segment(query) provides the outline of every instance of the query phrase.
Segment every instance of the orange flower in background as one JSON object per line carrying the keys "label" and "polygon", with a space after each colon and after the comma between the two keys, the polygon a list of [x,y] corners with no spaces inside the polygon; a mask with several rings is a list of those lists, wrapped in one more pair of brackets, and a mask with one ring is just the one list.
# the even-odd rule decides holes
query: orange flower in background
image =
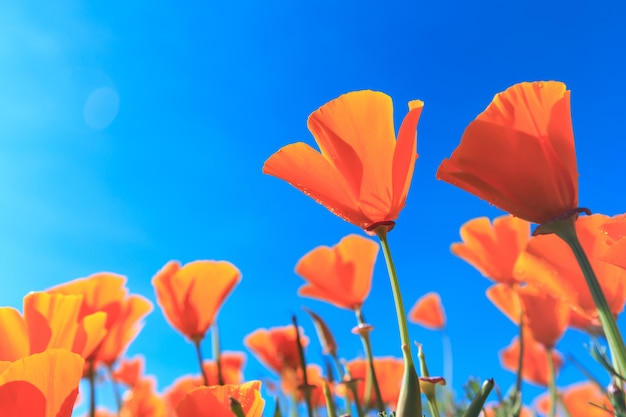
{"label": "orange flower in background", "polygon": [[142,326],[141,321],[152,309],[152,303],[140,295],[128,295],[128,291],[125,286],[126,277],[108,272],[102,272],[91,275],[85,278],[80,278],[49,289],[48,293],[69,295],[76,294],[83,296],[79,319],[97,312],[105,312],[107,318],[105,326],[107,333],[104,339],[89,359],[93,359],[96,363],[101,362],[110,367],[124,352],[130,343],[138,334]]}
{"label": "orange flower in background", "polygon": [[562,82],[548,81],[544,82],[526,82],[515,85],[496,95],[491,103],[466,129],[459,145],[450,158],[442,162],[437,172],[437,178],[457,186],[487,201],[517,217],[541,224],[578,207],[578,176],[570,108],[570,93]]}
{"label": "orange flower in background", "polygon": [[622,214],[614,217],[607,223],[601,226],[601,230],[607,235],[607,242],[608,246],[601,258],[603,260],[607,262],[620,267],[626,270],[626,214]]}
{"label": "orange flower in background", "polygon": [[106,335],[106,313],[98,312],[79,318],[83,297],[79,295],[50,294],[45,292],[30,293],[24,297],[24,313],[23,318],[17,310],[7,307],[0,308],[0,361],[12,361],[53,348],[63,348],[79,354],[84,358],[89,357],[94,351]]}
{"label": "orange flower in background", "polygon": [[407,318],[412,322],[431,329],[441,330],[446,326],[446,319],[441,299],[438,293],[432,292],[426,294],[416,301]]}
{"label": "orange flower in background", "polygon": [[[297,335],[294,327],[290,325],[282,327],[276,327],[268,329],[259,329],[246,336],[244,340],[244,344],[259,360],[263,365],[279,374],[286,370],[296,370],[300,365],[300,361],[297,343]],[[300,339],[303,347],[307,346],[309,341],[300,327]]]}
{"label": "orange flower in background", "polygon": [[[543,345],[528,335],[524,335],[522,378],[529,383],[544,387],[548,387],[549,377],[549,369],[547,355],[547,351]],[[500,356],[501,364],[503,368],[517,374],[520,351],[519,337],[515,337],[511,345],[500,351]],[[551,353],[555,366],[555,372],[558,373],[563,363],[561,355],[556,351],[552,349]]]}
{"label": "orange flower in background", "polygon": [[132,390],[128,391],[124,398],[124,402],[120,411],[119,417],[166,417],[166,410],[164,401],[156,391],[156,381],[151,377],[143,377],[133,386]]}
{"label": "orange flower in background", "polygon": [[[485,406],[484,411],[484,416],[480,416],[483,417],[497,417],[496,412],[498,405],[493,403]],[[535,417],[535,415],[530,408],[526,407],[527,406],[522,406],[518,417]]]}
{"label": "orange flower in background", "polygon": [[[610,417],[613,413],[613,408],[607,396],[592,382],[586,381],[568,386],[559,390],[560,397],[562,404],[567,408],[567,413],[557,412],[557,416],[580,417]],[[538,412],[543,415],[548,415],[551,407],[550,397],[547,393],[537,398],[535,402],[535,406]],[[605,407],[610,411],[606,411],[600,407]],[[557,403],[558,407],[561,404]]]}
{"label": "orange flower in background", "polygon": [[70,417],[78,392],[78,388],[83,372],[84,360],[81,356],[64,349],[50,349],[45,352],[34,354],[13,362],[0,362],[0,400],[2,417]]}
{"label": "orange flower in background", "polygon": [[[172,415],[180,400],[189,392],[193,389],[204,385],[204,378],[200,375],[187,375],[177,379],[169,388],[168,386],[163,395],[166,405]],[[242,369],[244,365],[246,356],[241,352],[222,352],[220,361],[223,380],[225,384],[241,384],[243,381],[243,374]],[[208,381],[208,386],[218,385],[218,380],[217,367],[214,361],[205,360],[203,363],[203,369]]]}
{"label": "orange flower in background", "polygon": [[116,369],[111,374],[113,379],[117,382],[122,383],[131,388],[139,381],[143,373],[144,367],[144,360],[143,356],[137,356],[131,359],[124,359],[119,362]]}
{"label": "orange flower in background", "polygon": [[[311,388],[310,394],[311,396],[311,405],[315,408],[326,406],[326,401],[323,392],[323,384],[324,378],[321,367],[315,364],[307,364],[307,381]],[[304,382],[301,367],[296,371],[284,373],[281,383],[282,392],[289,397],[295,395],[299,402],[304,402],[305,399],[302,388]]]}
{"label": "orange flower in background", "polygon": [[533,339],[540,343],[547,349],[552,349],[563,335],[569,324],[571,310],[570,305],[540,290],[537,287],[528,286],[518,289],[518,292],[524,314],[524,328],[529,331]]}
{"label": "orange flower in background", "polygon": [[497,308],[515,324],[519,325],[522,312],[522,307],[518,293],[515,286],[504,284],[497,284],[490,287],[486,290],[486,296],[494,305]]}
{"label": "orange flower in background", "polygon": [[213,322],[221,306],[227,297],[241,279],[241,274],[235,266],[225,261],[195,261],[182,266],[176,261],[169,261],[155,276],[152,281],[156,294],[158,303],[168,321],[174,328],[193,341],[198,341],[203,339],[206,332]]}
{"label": "orange flower in background", "polygon": [[260,394],[261,381],[251,381],[240,385],[228,385],[204,387],[197,388],[188,393],[180,402],[176,409],[176,417],[232,417],[233,415],[230,409],[230,398],[232,398],[240,403],[246,417],[261,417],[265,402]]}
{"label": "orange flower in background", "polygon": [[386,224],[391,228],[405,204],[417,156],[416,130],[424,102],[417,100],[409,102],[409,112],[404,119],[396,139],[394,129],[392,99],[384,93],[366,90],[347,93],[325,104],[309,116],[308,126],[320,149],[321,153],[302,142],[284,146],[264,163],[263,172],[283,179],[315,200],[343,219],[367,230],[380,223]]}
{"label": "orange flower in background", "polygon": [[295,268],[296,273],[308,282],[298,290],[298,295],[319,299],[340,307],[353,310],[360,310],[363,303],[369,294],[374,266],[378,251],[378,244],[370,239],[356,235],[345,236],[335,247],[320,246],[314,249],[301,258]]}
{"label": "orange flower in background", "polygon": [[[382,400],[388,407],[395,407],[398,401],[398,397],[400,392],[400,386],[404,369],[404,363],[402,359],[391,357],[374,357],[374,367],[381,391]],[[367,370],[369,366],[366,359],[356,359],[347,363],[347,368],[353,380],[357,380],[357,393],[361,404],[364,404],[365,387],[366,379],[368,374]],[[372,388],[370,395],[370,403],[365,405],[369,408],[375,408],[375,394]],[[344,384],[340,384],[337,389],[339,395],[344,395],[346,388]]]}
{"label": "orange flower in background", "polygon": [[460,227],[460,234],[463,242],[451,244],[451,252],[476,268],[486,277],[500,283],[511,284],[520,283],[513,275],[513,269],[518,256],[522,252],[530,238],[530,224],[524,220],[508,215],[495,218],[492,225],[487,217],[483,217],[472,219]]}
{"label": "orange flower in background", "polygon": [[[514,269],[515,276],[519,279],[536,285],[554,296],[562,299],[575,307],[579,312],[591,319],[597,318],[598,314],[591,294],[587,286],[586,281],[571,250],[568,245],[555,235],[540,235],[532,238],[520,256]],[[601,226],[609,221],[609,217],[601,214],[595,214],[590,216],[581,217],[575,222],[576,233],[596,275],[613,314],[618,314],[623,310],[626,291],[626,270],[602,261],[602,256],[608,247],[606,236],[601,230]]]}

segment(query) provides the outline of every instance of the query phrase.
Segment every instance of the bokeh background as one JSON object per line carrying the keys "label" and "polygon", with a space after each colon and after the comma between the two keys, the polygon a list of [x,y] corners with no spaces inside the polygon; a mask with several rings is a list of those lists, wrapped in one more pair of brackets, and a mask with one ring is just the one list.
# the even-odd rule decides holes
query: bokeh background
{"label": "bokeh background", "polygon": [[[494,377],[504,392],[513,384],[514,375],[500,369],[498,353],[514,336],[517,329],[486,300],[484,293],[490,282],[448,251],[462,223],[477,216],[497,217],[501,212],[466,192],[434,179],[437,166],[456,147],[467,124],[488,105],[493,95],[520,81],[560,79],[572,90],[572,108],[580,177],[580,203],[596,212],[612,215],[626,212],[625,180],[626,6],[622,1],[395,1],[298,1],[116,2],[68,0],[0,2],[0,304],[21,308],[22,295],[102,270],[127,275],[130,289],[155,301],[151,278],[168,260],[227,259],[242,271],[243,279],[219,314],[223,349],[244,350],[242,338],[257,328],[287,325],[295,312],[312,340],[306,354],[311,361],[320,361],[320,349],[310,322],[300,308],[304,304],[322,315],[340,338],[340,354],[349,360],[363,355],[360,339],[348,332],[355,322],[351,312],[295,296],[302,281],[292,270],[300,257],[318,245],[334,245],[348,233],[362,233],[284,182],[260,173],[265,160],[283,145],[297,141],[315,144],[305,125],[308,114],[344,92],[362,89],[382,90],[394,99],[397,127],[412,98],[426,102],[418,130],[418,160],[408,201],[390,238],[407,310],[425,291],[439,291],[445,305],[454,355],[454,388],[458,393],[468,376]],[[168,326],[157,306],[128,353],[146,355],[148,373],[157,376],[160,390],[184,373],[198,373],[192,346]],[[381,252],[364,314],[377,329],[372,333],[375,355],[401,356],[391,292]],[[411,337],[424,344],[432,375],[443,372],[441,334],[410,325]],[[584,348],[585,335],[569,331],[558,347],[593,367]],[[247,379],[261,379],[271,375],[249,354],[245,372]],[[558,380],[561,386],[583,378],[573,366],[566,366]],[[102,388],[102,401],[110,401],[108,388]],[[541,390],[530,387],[526,402]]]}

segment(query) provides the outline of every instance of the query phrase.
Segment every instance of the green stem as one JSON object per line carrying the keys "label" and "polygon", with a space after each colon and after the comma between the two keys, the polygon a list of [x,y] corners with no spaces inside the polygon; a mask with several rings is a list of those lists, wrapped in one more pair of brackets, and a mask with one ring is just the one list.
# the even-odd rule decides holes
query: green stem
{"label": "green stem", "polygon": [[398,279],[388,243],[386,235],[386,227],[380,227],[376,229],[376,233],[380,240],[386,262],[393,294],[401,340],[401,344],[407,344],[410,353],[411,351],[408,328],[406,315],[404,307]]}
{"label": "green stem", "polygon": [[448,386],[453,387],[453,356],[451,342],[450,338],[447,333],[445,329],[442,332],[442,336],[443,358],[443,371],[444,377]]}
{"label": "green stem", "polygon": [[549,371],[549,388],[551,403],[550,401],[549,417],[555,417],[558,394],[556,384],[556,372],[555,365],[552,353],[552,349],[546,349]]}
{"label": "green stem", "polygon": [[95,417],[96,409],[96,405],[95,382],[95,369],[93,360],[88,360],[88,372],[90,391],[90,416]]}
{"label": "green stem", "polygon": [[107,368],[112,387],[114,398],[116,403],[117,411],[118,416],[119,414],[122,406],[122,402],[121,397],[119,390],[119,386],[113,376],[113,370],[112,365],[108,365]]}
{"label": "green stem", "polygon": [[599,318],[607,340],[612,357],[616,364],[616,371],[621,375],[626,375],[626,349],[623,339],[598,280],[579,240],[576,231],[574,218],[570,217],[567,219],[556,221],[541,226],[553,232],[569,245],[577,260],[582,271],[598,312]]}
{"label": "green stem", "polygon": [[401,347],[403,355],[404,365],[404,371],[403,376],[396,413],[396,417],[408,417],[421,416],[422,412],[421,395],[418,376],[413,362],[406,315],[403,303],[398,279],[387,239],[387,226],[382,225],[376,228],[375,232],[380,240],[386,262],[392,290],[401,340]]}
{"label": "green stem", "polygon": [[203,378],[204,384],[205,386],[209,386],[209,383],[208,378],[203,366],[203,358],[200,345],[201,343],[201,339],[194,339],[193,342],[195,346],[197,359],[200,368],[200,372]]}
{"label": "green stem", "polygon": [[[369,330],[364,330],[359,332],[368,362],[368,373],[369,378],[366,378],[366,381],[371,381],[376,397],[376,401],[377,411],[385,411],[385,406],[382,400],[382,396],[374,365],[374,362],[369,334]],[[361,309],[356,309],[355,312],[359,326],[367,326],[364,319]],[[367,406],[370,389],[368,391],[366,383],[366,390],[365,401]]]}
{"label": "green stem", "polygon": [[[304,351],[298,326],[296,315],[292,315],[292,322],[296,332],[296,339],[298,350],[299,357],[303,375],[303,383],[301,387],[303,391],[307,409],[308,417],[313,417],[313,408],[311,402],[311,389],[313,388],[308,382],[307,369]],[[297,401],[296,406],[297,408]]]}
{"label": "green stem", "polygon": [[[341,363],[337,354],[333,352],[331,355],[336,366],[340,381],[344,383],[346,374]],[[346,385],[352,394],[354,399],[358,417],[363,417],[363,412],[360,406],[358,399],[356,388],[353,384],[346,384]],[[350,414],[351,406],[350,396],[347,389],[344,396],[345,405],[347,414]]]}
{"label": "green stem", "polygon": [[522,390],[522,380],[524,348],[524,341],[523,318],[523,312],[520,313],[519,332],[519,349],[518,366],[516,378],[515,391],[517,396],[521,402]]}
{"label": "green stem", "polygon": [[580,362],[571,354],[566,354],[566,360],[574,365],[585,377],[587,379],[594,384],[595,384],[600,391],[605,392],[606,388],[604,384],[594,375]]}
{"label": "green stem", "polygon": [[214,322],[212,326],[211,335],[212,335],[212,339],[213,359],[216,365],[217,377],[218,385],[224,385],[223,372],[222,372],[220,340],[218,327],[217,322]]}

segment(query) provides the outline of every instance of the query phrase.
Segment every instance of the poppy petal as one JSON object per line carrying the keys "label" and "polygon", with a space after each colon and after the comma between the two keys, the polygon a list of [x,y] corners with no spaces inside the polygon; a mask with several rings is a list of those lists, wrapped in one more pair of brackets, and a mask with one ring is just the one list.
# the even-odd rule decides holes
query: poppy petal
{"label": "poppy petal", "polygon": [[[50,349],[44,352],[28,356],[15,362],[0,375],[0,387],[7,383],[14,381],[22,381],[32,385],[43,394],[45,401],[45,414],[38,414],[43,417],[70,417],[75,399],[78,393],[78,387],[83,371],[84,361],[81,356],[64,349]],[[29,403],[31,401],[36,401],[36,397],[31,400],[32,389],[20,383],[20,387],[10,388],[26,396],[18,398],[19,402]],[[37,414],[25,414],[31,416],[36,416]]]}
{"label": "poppy petal", "polygon": [[398,135],[393,157],[393,197],[392,208],[397,208],[397,213],[390,215],[396,218],[406,200],[410,186],[415,164],[417,157],[417,127],[424,104],[422,100],[414,100],[409,103],[409,112],[405,117],[401,125]]}
{"label": "poppy petal", "polygon": [[332,212],[346,220],[361,224],[370,223],[368,219],[358,211],[357,197],[352,192],[349,186],[336,168],[323,156],[305,143],[300,142],[283,147],[269,158],[264,164],[263,172],[282,179],[323,205]]}
{"label": "poppy petal", "polygon": [[0,360],[5,361],[14,361],[30,354],[30,344],[26,324],[21,315],[16,309],[9,307],[2,307],[0,310],[0,337],[3,341],[0,344]]}

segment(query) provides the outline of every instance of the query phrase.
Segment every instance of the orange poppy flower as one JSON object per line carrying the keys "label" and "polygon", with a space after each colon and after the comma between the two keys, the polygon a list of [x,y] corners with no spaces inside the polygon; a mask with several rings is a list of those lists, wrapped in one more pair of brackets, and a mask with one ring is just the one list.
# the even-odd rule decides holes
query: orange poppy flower
{"label": "orange poppy flower", "polygon": [[207,330],[212,325],[221,306],[227,297],[241,279],[241,274],[235,266],[225,261],[197,261],[189,263],[182,267],[178,261],[169,261],[155,276],[152,281],[157,297],[157,301],[169,323],[176,329],[192,341],[198,341],[203,339]]}
{"label": "orange poppy flower", "polygon": [[577,208],[578,200],[578,177],[570,108],[570,93],[562,82],[548,81],[517,84],[496,95],[490,105],[466,129],[459,145],[450,158],[442,162],[437,172],[437,178],[457,186],[487,201],[517,217],[540,224]]}
{"label": "orange poppy flower", "polygon": [[[307,381],[311,388],[311,404],[314,408],[325,407],[326,403],[322,388],[324,379],[321,367],[315,364],[309,364],[307,367]],[[296,395],[297,401],[303,402],[305,401],[302,389],[304,382],[301,368],[298,368],[298,371],[284,372],[281,381],[281,385],[282,391],[285,395],[290,396]]]}
{"label": "orange poppy flower", "polygon": [[[522,378],[529,383],[544,387],[548,387],[549,377],[549,369],[547,357],[547,351],[543,344],[536,341],[530,336],[526,335],[524,339],[523,359]],[[515,337],[511,345],[500,351],[500,356],[501,364],[503,368],[512,372],[517,373],[520,350],[519,338]],[[551,353],[555,366],[555,370],[557,374],[563,364],[563,360],[561,356],[556,350],[552,350]]]}
{"label": "orange poppy flower", "polygon": [[370,291],[374,266],[378,251],[378,244],[370,239],[353,234],[343,238],[335,247],[319,246],[302,257],[296,265],[295,272],[308,282],[297,291],[300,296],[315,298],[328,302],[339,307],[354,310],[360,309]]}
{"label": "orange poppy flower", "polygon": [[518,288],[518,292],[524,314],[524,327],[529,330],[534,340],[544,345],[545,349],[552,349],[563,335],[569,324],[571,310],[570,305],[540,290],[537,287],[529,286]]}
{"label": "orange poppy flower", "polygon": [[50,349],[43,352],[30,355],[11,363],[0,363],[0,401],[3,417],[70,417],[78,392],[78,388],[82,375],[84,360],[81,356],[64,349]]}
{"label": "orange poppy flower", "polygon": [[112,373],[112,378],[117,382],[122,383],[131,388],[139,381],[143,373],[144,367],[144,357],[139,355],[131,359],[124,359],[119,362],[116,369]]}
{"label": "orange poppy flower", "polygon": [[156,382],[153,377],[142,377],[133,387],[131,390],[126,393],[122,407],[118,417],[166,417],[166,410],[164,400],[156,393]]}
{"label": "orange poppy flower", "polygon": [[495,218],[492,225],[487,217],[483,217],[472,219],[460,227],[460,234],[463,242],[451,244],[451,252],[476,268],[486,277],[500,283],[511,284],[520,283],[513,275],[513,269],[518,256],[525,247],[530,237],[530,224],[524,220],[508,215]]}
{"label": "orange poppy flower", "polygon": [[18,311],[8,307],[0,308],[0,337],[4,341],[0,345],[0,360],[12,361],[53,348],[63,348],[79,354],[85,358],[90,356],[106,335],[105,323],[106,319],[106,313],[98,312],[79,318],[79,314],[82,303],[82,296],[76,295],[51,294],[44,292],[30,293],[24,297],[24,317]]}
{"label": "orange poppy flower", "polygon": [[200,387],[191,391],[181,400],[176,409],[176,417],[232,417],[233,415],[230,409],[230,398],[232,398],[240,403],[246,417],[261,417],[265,402],[260,394],[261,381],[251,381],[240,385],[228,385],[204,387]]}
{"label": "orange poppy flower", "polygon": [[[525,250],[521,254],[514,269],[514,273],[517,278],[536,285],[554,296],[562,299],[572,305],[581,313],[592,319],[598,317],[596,307],[583,274],[569,246],[556,235],[540,235],[531,238]],[[601,258],[608,246],[605,235],[601,230],[601,226],[607,222],[609,218],[601,213],[579,218],[575,224],[577,235],[597,277],[600,285],[607,299],[608,304],[613,314],[619,314],[622,310],[624,305],[626,288],[626,270],[602,261]]]}
{"label": "orange poppy flower", "polygon": [[[559,390],[560,398],[563,404],[567,408],[567,413],[556,413],[560,416],[579,417],[610,417],[613,412],[613,408],[607,396],[592,382],[586,381],[573,384]],[[551,405],[551,400],[549,394],[543,394],[536,399],[535,406],[538,412],[544,415],[548,415]],[[608,412],[599,407],[605,407],[610,411]],[[561,404],[557,403],[559,407]]]}
{"label": "orange poppy flower", "polygon": [[[493,403],[485,406],[483,410],[484,410],[484,417],[497,417],[496,411],[498,407],[498,405]],[[530,408],[526,407],[527,406],[522,406],[518,417],[535,417],[535,415]]]}
{"label": "orange poppy flower", "polygon": [[[177,379],[165,392],[163,396],[167,407],[172,414],[178,404],[183,397],[194,388],[205,386],[204,379],[201,375],[187,375]],[[242,369],[245,362],[245,354],[238,352],[222,352],[220,361],[223,380],[225,384],[241,384],[243,381],[243,374]],[[218,385],[218,380],[217,367],[214,361],[205,360],[203,363],[203,369],[208,381],[208,386]]]}
{"label": "orange poppy flower", "polygon": [[440,330],[444,328],[446,324],[446,319],[445,315],[439,294],[434,292],[430,292],[418,299],[409,313],[408,319],[412,322],[428,328]]}
{"label": "orange poppy flower", "polygon": [[94,274],[88,277],[74,280],[49,289],[47,292],[55,294],[81,294],[83,298],[79,319],[96,312],[105,312],[107,319],[105,326],[107,331],[105,338],[90,357],[96,363],[101,362],[108,366],[112,365],[118,357],[122,355],[130,343],[137,335],[141,328],[141,321],[152,309],[152,303],[140,295],[128,295],[125,287],[126,277],[108,272]]}
{"label": "orange poppy flower", "polygon": [[486,296],[499,310],[515,324],[519,325],[522,312],[522,308],[518,294],[516,290],[516,286],[505,284],[497,284],[490,287],[486,290]]}
{"label": "orange poppy flower", "polygon": [[[290,369],[294,370],[300,367],[300,361],[297,343],[297,333],[292,325],[281,327],[276,327],[268,329],[259,329],[246,336],[244,340],[244,345],[268,368],[280,374],[286,369]],[[300,339],[303,347],[307,346],[309,341],[300,327]]]}
{"label": "orange poppy flower", "polygon": [[[379,383],[383,403],[390,407],[395,408],[398,400],[404,368],[404,363],[402,359],[391,357],[376,357],[373,359],[375,372]],[[364,405],[365,388],[369,365],[366,359],[356,359],[347,363],[346,367],[353,380],[357,380],[357,393],[360,403]],[[369,404],[365,404],[366,408],[375,408],[375,394],[372,389]],[[345,384],[339,384],[337,390],[339,395],[345,395]]]}
{"label": "orange poppy flower", "polygon": [[607,223],[602,226],[601,229],[607,236],[607,241],[608,247],[602,256],[602,260],[625,269],[626,269],[626,214],[622,214],[614,217]]}
{"label": "orange poppy flower", "polygon": [[417,155],[416,129],[424,102],[417,100],[409,102],[409,112],[402,123],[396,140],[394,131],[392,99],[384,93],[366,90],[347,93],[327,103],[311,114],[308,119],[308,126],[320,149],[321,153],[302,142],[284,146],[264,163],[263,172],[283,179],[315,200],[343,219],[368,231],[378,224],[385,224],[390,227],[397,218],[406,201]]}

